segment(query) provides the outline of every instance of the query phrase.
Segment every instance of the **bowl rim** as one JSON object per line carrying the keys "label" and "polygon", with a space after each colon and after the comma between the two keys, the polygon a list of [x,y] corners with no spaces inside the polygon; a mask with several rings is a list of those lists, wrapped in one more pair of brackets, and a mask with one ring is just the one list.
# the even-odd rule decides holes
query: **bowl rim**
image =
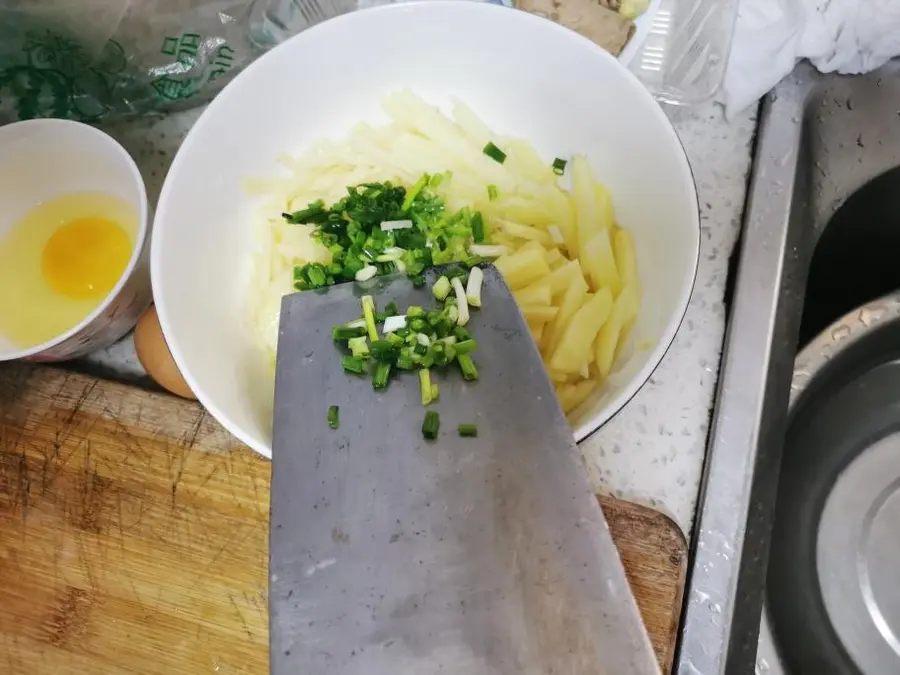
{"label": "bowl rim", "polygon": [[184,162],[196,136],[196,132],[210,115],[229,103],[238,90],[236,84],[250,78],[271,59],[273,54],[291,44],[303,42],[311,31],[331,30],[374,13],[422,11],[452,11],[468,13],[517,12],[513,20],[529,23],[543,30],[553,30],[590,48],[601,61],[605,60],[622,73],[629,84],[646,103],[652,104],[653,114],[679,149],[678,160],[685,172],[688,186],[696,206],[692,211],[693,253],[692,272],[686,276],[679,293],[680,312],[676,309],[659,340],[650,352],[646,363],[616,397],[607,402],[597,413],[573,429],[576,444],[582,442],[604,426],[606,422],[620,412],[650,378],[669,350],[688,310],[698,272],[700,251],[700,227],[699,198],[693,173],[683,145],[674,128],[660,105],[635,75],[615,57],[594,42],[563,26],[543,17],[503,5],[481,2],[460,2],[456,0],[412,0],[406,2],[375,6],[343,14],[314,25],[290,38],[262,55],[236,76],[210,103],[193,125],[182,142],[164,180],[155,212],[150,258],[151,282],[161,328],[173,358],[188,385],[201,403],[222,426],[241,442],[266,458],[272,458],[271,439],[267,442],[254,437],[225,414],[209,394],[199,386],[175,337],[168,311],[162,298],[161,270],[165,232],[162,222],[167,215],[169,197],[173,183],[172,177]]}
{"label": "bowl rim", "polygon": [[128,172],[138,189],[139,204],[138,213],[138,228],[129,261],[115,285],[98,305],[84,319],[68,330],[42,343],[26,348],[0,353],[0,362],[21,359],[37,355],[62,343],[86,328],[105,312],[120,293],[132,275],[141,257],[150,229],[149,206],[145,182],[135,160],[116,139],[98,128],[78,121],[58,118],[39,118],[19,121],[0,127],[0,145],[4,142],[5,135],[26,127],[32,127],[36,129],[55,127],[61,129],[65,127],[92,137],[94,143],[108,145],[123,160]]}

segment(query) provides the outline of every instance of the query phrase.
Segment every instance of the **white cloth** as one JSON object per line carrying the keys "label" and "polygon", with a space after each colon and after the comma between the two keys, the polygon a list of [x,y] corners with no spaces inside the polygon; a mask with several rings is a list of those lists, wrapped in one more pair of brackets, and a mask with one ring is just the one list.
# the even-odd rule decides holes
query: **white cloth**
{"label": "white cloth", "polygon": [[874,70],[900,54],[900,0],[741,0],[729,62],[720,99],[725,105],[728,117],[733,117],[751,105],[793,70],[798,60],[809,59],[820,71],[856,74]]}

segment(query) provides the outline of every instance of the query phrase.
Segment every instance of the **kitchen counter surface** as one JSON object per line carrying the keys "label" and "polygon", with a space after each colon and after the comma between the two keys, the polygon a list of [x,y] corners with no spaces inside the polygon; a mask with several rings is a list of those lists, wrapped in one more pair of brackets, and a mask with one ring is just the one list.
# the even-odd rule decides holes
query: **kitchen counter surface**
{"label": "kitchen counter surface", "polygon": [[[580,446],[596,489],[667,512],[690,537],[699,486],[725,325],[724,295],[729,258],[739,234],[756,123],[756,109],[726,123],[720,107],[710,104],[691,110],[668,108],[668,113],[684,145],[696,179],[701,213],[701,254],[696,286],[684,322],[670,350],[647,384],[617,416]],[[151,204],[155,204],[166,172],[178,146],[202,110],[191,110],[160,119],[143,120],[107,129],[133,154],[144,176]],[[92,370],[122,380],[146,384],[146,376],[135,355],[131,336],[87,358]]]}

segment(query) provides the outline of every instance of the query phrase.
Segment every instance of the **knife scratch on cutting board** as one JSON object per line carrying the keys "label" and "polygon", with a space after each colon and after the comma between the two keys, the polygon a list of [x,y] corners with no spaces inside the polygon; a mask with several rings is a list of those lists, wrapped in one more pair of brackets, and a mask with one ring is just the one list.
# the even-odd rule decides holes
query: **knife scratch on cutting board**
{"label": "knife scratch on cutting board", "polygon": [[254,642],[254,636],[238,604],[235,602],[233,594],[229,593],[228,598],[236,613],[242,625],[244,631],[250,640]]}
{"label": "knife scratch on cutting board", "polygon": [[42,627],[44,640],[57,647],[63,647],[69,644],[73,638],[83,637],[86,632],[94,602],[94,599],[90,593],[82,589],[67,586],[58,602]]}
{"label": "knife scratch on cutting board", "polygon": [[39,369],[23,364],[1,364],[0,369],[0,578],[16,582],[0,584],[0,654],[4,673],[50,672],[83,675],[105,672],[138,672],[155,675],[183,672],[267,672],[267,540],[268,464],[240,446],[196,405],[45,367]]}

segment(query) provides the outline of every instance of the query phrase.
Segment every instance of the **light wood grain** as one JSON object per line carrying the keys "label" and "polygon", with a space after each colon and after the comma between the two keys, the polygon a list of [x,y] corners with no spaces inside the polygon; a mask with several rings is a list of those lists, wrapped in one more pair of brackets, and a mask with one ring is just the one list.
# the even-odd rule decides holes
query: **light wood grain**
{"label": "light wood grain", "polygon": [[[0,364],[0,672],[8,675],[139,673],[146,675],[268,673],[267,559],[269,464],[238,443],[195,403],[55,369],[21,364]],[[602,502],[658,655],[668,668],[681,600],[685,564],[684,540],[669,519],[646,508],[604,498]]]}
{"label": "light wood grain", "polygon": [[666,672],[671,670],[676,645],[687,565],[687,545],[683,534],[676,524],[666,515],[643,506],[605,496],[599,498],[634,594],[660,663]]}

